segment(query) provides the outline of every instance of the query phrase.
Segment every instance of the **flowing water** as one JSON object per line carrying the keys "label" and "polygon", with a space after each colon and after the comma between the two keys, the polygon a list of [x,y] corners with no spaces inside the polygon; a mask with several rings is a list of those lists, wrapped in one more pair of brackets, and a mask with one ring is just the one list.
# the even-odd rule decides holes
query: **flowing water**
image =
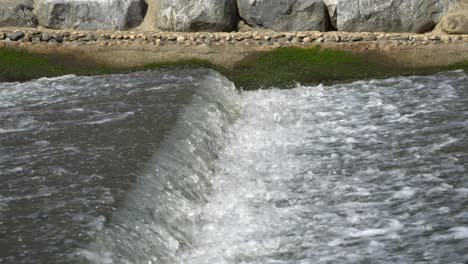
{"label": "flowing water", "polygon": [[468,75],[461,71],[426,76],[365,81],[327,87],[299,87],[289,90],[274,89],[239,93],[229,81],[213,70],[167,70],[95,77],[68,76],[21,83],[0,83],[0,263],[165,263],[169,264],[278,263],[468,263]]}

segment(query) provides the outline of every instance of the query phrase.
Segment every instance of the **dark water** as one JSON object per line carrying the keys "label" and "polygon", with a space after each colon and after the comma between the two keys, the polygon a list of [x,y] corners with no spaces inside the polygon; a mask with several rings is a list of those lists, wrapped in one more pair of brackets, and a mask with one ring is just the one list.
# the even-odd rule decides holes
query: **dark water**
{"label": "dark water", "polygon": [[[203,111],[220,111],[216,109],[202,109],[217,103],[216,98],[211,102],[206,93],[212,89],[223,90],[221,79],[213,73],[201,70],[188,72],[173,72],[141,73],[100,77],[75,77],[71,76],[53,79],[46,79],[20,84],[0,84],[0,262],[11,263],[67,263],[75,260],[76,251],[87,246],[112,218],[113,214],[121,209],[128,200],[128,191],[138,185],[147,165],[164,141],[178,133],[173,131],[178,119],[191,123],[186,112],[189,107],[203,116]],[[173,141],[166,154],[178,145]],[[232,90],[225,90],[236,95]],[[200,137],[196,140],[207,140]]]}
{"label": "dark water", "polygon": [[325,87],[300,87],[290,90],[271,90],[237,93],[233,85],[218,73],[207,70],[149,72],[98,77],[63,77],[18,84],[0,83],[0,263],[368,263],[468,263],[468,75],[463,72],[453,72],[424,77],[397,78]]}

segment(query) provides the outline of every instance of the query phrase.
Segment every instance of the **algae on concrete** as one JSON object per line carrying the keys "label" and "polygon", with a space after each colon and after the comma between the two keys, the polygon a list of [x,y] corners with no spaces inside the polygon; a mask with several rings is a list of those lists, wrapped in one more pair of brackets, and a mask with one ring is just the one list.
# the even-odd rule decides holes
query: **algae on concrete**
{"label": "algae on concrete", "polygon": [[273,87],[278,88],[290,88],[294,87],[299,83],[303,85],[314,85],[323,84],[327,85],[369,79],[379,79],[397,76],[420,75],[432,74],[441,71],[460,69],[468,70],[468,62],[455,64],[450,66],[430,67],[405,67],[398,65],[380,63],[377,58],[355,55],[349,52],[337,50],[325,49],[315,46],[316,47],[304,48],[290,47],[277,49],[270,51],[254,53],[236,65],[233,70],[224,74],[236,83],[237,87],[247,90],[256,89],[264,89]]}
{"label": "algae on concrete", "polygon": [[422,75],[435,73],[441,71],[460,69],[468,70],[468,62],[460,63],[448,66],[434,67],[407,67],[378,63],[378,58],[371,58],[353,54],[349,52],[316,47],[304,48],[290,47],[261,52],[256,52],[247,57],[230,69],[199,59],[188,59],[172,62],[163,62],[146,65],[142,67],[124,68],[118,68],[94,63],[77,58],[36,54],[13,49],[0,49],[0,81],[24,81],[37,78],[58,76],[67,74],[90,75],[131,72],[164,68],[211,68],[220,72],[234,82],[239,89],[247,90],[256,89],[264,89],[273,87],[280,88],[288,88],[295,87],[297,83],[305,85],[329,84],[340,83],[373,78],[377,79],[395,76],[404,76],[416,74]]}
{"label": "algae on concrete", "polygon": [[36,54],[25,51],[7,48],[2,48],[0,51],[0,82],[26,81],[43,77],[52,77],[70,74],[83,75],[104,74],[112,72],[111,68],[101,65],[97,65],[84,62],[79,62],[79,60],[70,57],[52,56]]}
{"label": "algae on concrete", "polygon": [[50,76],[64,75],[63,68],[58,65],[51,63],[45,58],[41,56],[22,51],[19,51],[11,49],[0,49],[0,81],[24,81],[35,78]]}

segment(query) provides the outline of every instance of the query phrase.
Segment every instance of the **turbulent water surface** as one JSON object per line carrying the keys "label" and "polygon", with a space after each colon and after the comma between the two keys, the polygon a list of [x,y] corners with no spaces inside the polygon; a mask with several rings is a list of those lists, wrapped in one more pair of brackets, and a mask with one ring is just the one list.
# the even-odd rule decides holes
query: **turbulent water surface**
{"label": "turbulent water surface", "polygon": [[0,263],[201,263],[292,263],[468,263],[468,75],[461,71],[428,76],[366,81],[328,87],[300,87],[290,90],[275,89],[238,93],[230,82],[216,72],[208,70],[179,70],[90,77],[69,76],[22,83],[0,83]]}

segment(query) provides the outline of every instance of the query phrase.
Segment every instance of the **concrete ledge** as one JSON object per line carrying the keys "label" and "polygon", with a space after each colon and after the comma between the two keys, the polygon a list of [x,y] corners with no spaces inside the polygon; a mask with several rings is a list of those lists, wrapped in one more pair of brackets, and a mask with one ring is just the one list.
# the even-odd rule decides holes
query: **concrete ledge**
{"label": "concrete ledge", "polygon": [[269,50],[281,47],[307,47],[317,45],[328,48],[350,51],[356,53],[367,55],[378,62],[406,66],[404,67],[442,66],[468,60],[468,35],[417,34],[407,33],[360,33],[338,32],[267,32],[201,33],[98,31],[80,31],[42,30],[27,28],[14,29],[10,28],[0,28],[0,47],[13,47],[39,53],[69,55],[116,67],[132,67],[165,61],[172,61],[195,58],[202,59],[229,68],[253,52]]}

